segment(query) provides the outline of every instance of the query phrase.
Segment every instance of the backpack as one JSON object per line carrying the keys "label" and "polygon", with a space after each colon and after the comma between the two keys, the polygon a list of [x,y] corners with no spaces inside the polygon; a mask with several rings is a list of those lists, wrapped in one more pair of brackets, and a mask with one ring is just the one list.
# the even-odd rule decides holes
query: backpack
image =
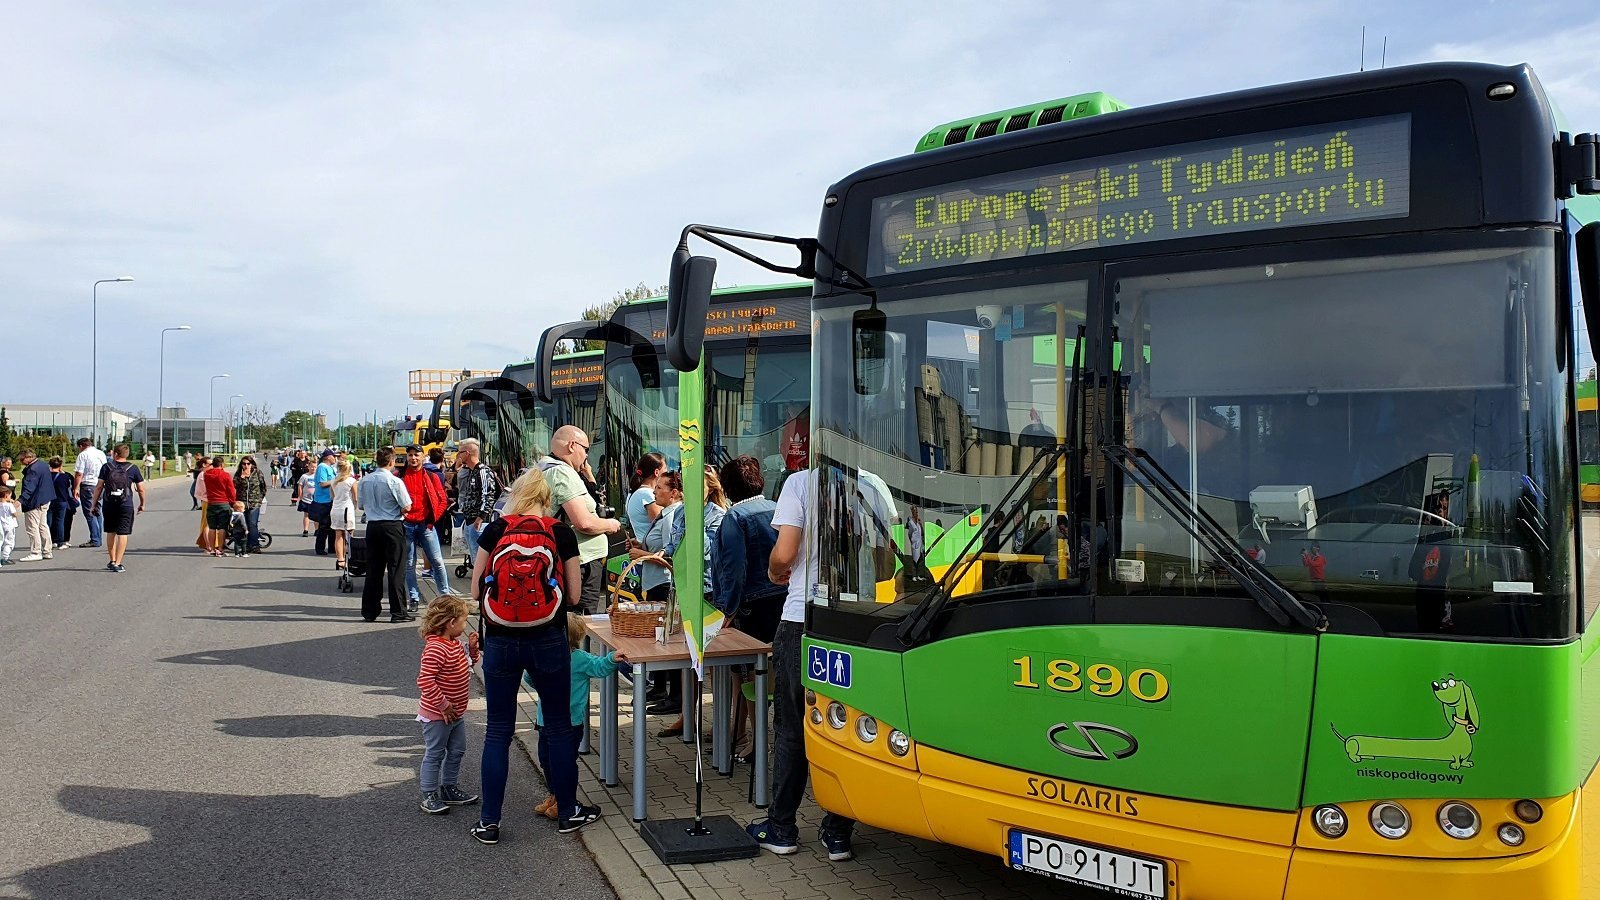
{"label": "backpack", "polygon": [[533,627],[549,623],[563,607],[564,597],[559,578],[560,561],[551,519],[538,516],[505,516],[506,529],[490,556],[482,608],[487,618],[507,627]]}
{"label": "backpack", "polygon": [[136,468],[130,463],[119,463],[113,461],[108,464],[104,479],[104,497],[107,502],[116,503],[124,503],[129,499],[133,482],[131,472]]}

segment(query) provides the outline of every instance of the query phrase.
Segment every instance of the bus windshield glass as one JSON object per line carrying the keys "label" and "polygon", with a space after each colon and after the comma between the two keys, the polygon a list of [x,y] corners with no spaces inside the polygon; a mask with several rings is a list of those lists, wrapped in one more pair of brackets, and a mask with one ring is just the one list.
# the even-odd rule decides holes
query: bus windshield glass
{"label": "bus windshield glass", "polygon": [[[1561,501],[1573,492],[1562,429],[1566,411],[1551,233],[1531,231],[1416,239],[1410,252],[1377,254],[1376,243],[1334,242],[1216,257],[1195,256],[1104,265],[1101,297],[1055,270],[1055,282],[977,289],[973,280],[881,290],[876,306],[886,319],[885,355],[864,393],[859,368],[841,363],[817,388],[820,568],[815,604],[893,619],[939,592],[965,603],[1001,595],[1095,593],[1109,610],[1124,596],[1245,597],[1246,592],[1185,524],[1200,510],[1270,575],[1304,601],[1355,607],[1388,634],[1548,638],[1572,633],[1569,561],[1546,550],[1565,544],[1573,524]],[[852,360],[852,305],[819,308],[818,359]],[[1105,447],[1115,443],[1159,468],[1173,490],[1158,498],[1147,480],[1125,475]],[[1077,400],[1068,404],[1080,325],[1087,339]],[[1070,451],[1033,466],[1060,435]]]}
{"label": "bus windshield glass", "polygon": [[767,495],[774,498],[785,474],[805,468],[808,458],[809,435],[808,414],[810,399],[810,349],[807,344],[790,342],[780,345],[752,340],[741,342],[726,342],[708,349],[708,404],[711,410],[711,439],[706,462],[718,466],[736,457],[751,456],[760,461]]}
{"label": "bus windshield glass", "polygon": [[[816,600],[840,609],[891,617],[909,611],[930,579],[941,578],[966,555],[977,555],[954,592],[967,596],[1005,587],[1059,592],[1072,576],[1063,553],[1066,479],[1059,463],[1036,467],[1039,455],[1054,450],[1063,427],[1070,374],[1066,352],[1085,322],[1086,282],[1068,282],[942,293],[917,288],[882,294],[878,308],[886,315],[886,357],[872,393],[859,393],[850,375],[853,308],[818,309],[817,358],[844,361],[817,382],[815,439],[821,489],[819,493],[820,577],[826,597]],[[993,507],[1029,471],[1032,485],[1013,499],[1027,511],[1014,528],[1002,529]]]}

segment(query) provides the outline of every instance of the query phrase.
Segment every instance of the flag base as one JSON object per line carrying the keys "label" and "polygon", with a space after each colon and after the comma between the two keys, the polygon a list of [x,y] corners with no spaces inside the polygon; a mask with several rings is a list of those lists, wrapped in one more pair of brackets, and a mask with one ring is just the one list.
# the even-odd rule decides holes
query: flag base
{"label": "flag base", "polygon": [[694,818],[647,820],[640,824],[640,835],[663,863],[669,865],[694,864],[736,859],[754,858],[760,854],[759,846],[734,819],[726,815],[704,816],[697,832]]}

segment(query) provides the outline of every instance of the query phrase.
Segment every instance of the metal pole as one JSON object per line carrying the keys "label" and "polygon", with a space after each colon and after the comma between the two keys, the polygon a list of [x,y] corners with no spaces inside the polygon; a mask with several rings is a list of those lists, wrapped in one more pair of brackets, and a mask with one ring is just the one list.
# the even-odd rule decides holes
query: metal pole
{"label": "metal pole", "polygon": [[97,388],[97,292],[98,284],[131,281],[132,277],[120,276],[118,278],[97,280],[92,284],[91,347],[91,388],[92,392],[90,434],[91,439],[98,447],[98,411]]}

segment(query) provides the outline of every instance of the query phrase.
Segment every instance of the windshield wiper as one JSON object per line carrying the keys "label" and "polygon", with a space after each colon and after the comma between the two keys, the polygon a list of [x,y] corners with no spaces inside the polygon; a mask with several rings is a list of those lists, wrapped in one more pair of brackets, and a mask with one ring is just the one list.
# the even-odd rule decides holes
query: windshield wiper
{"label": "windshield wiper", "polygon": [[1204,509],[1186,502],[1181,485],[1142,449],[1107,443],[1099,448],[1107,458],[1140,483],[1173,517],[1256,601],[1260,607],[1280,625],[1294,623],[1318,632],[1327,630],[1327,620],[1321,611],[1309,606],[1260,564],[1243,551],[1231,536]]}
{"label": "windshield wiper", "polygon": [[[923,593],[932,595],[911,612],[897,629],[897,637],[905,646],[913,646],[925,640],[935,618],[953,599],[953,586],[960,583],[980,557],[971,551],[984,536],[986,529],[978,529],[956,555],[960,562],[947,569],[945,576],[929,586]],[[1052,469],[1053,462],[1065,457],[1069,451],[1067,444],[1059,443],[1047,451],[1036,456],[994,508],[1002,511],[994,522],[984,524],[993,526],[992,534],[998,539],[1004,539],[1011,531],[1011,526],[1025,520],[1026,512],[1010,503],[1020,490],[1030,492]]]}

